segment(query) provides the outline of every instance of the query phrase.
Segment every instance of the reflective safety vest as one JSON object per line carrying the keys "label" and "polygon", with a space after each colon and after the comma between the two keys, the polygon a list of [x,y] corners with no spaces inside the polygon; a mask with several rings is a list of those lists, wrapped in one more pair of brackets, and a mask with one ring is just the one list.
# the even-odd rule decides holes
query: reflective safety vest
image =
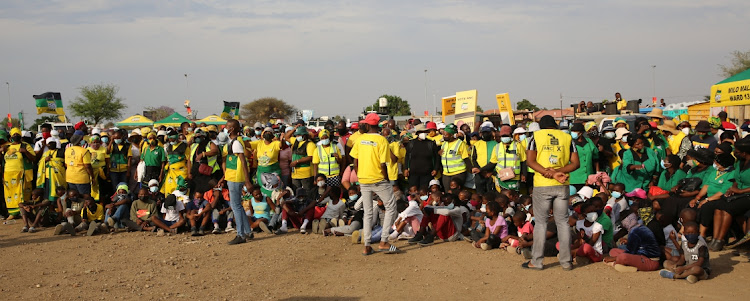
{"label": "reflective safety vest", "polygon": [[[207,161],[207,164],[213,168],[212,172],[217,172],[220,168],[219,164],[217,164],[217,158],[218,156],[214,155],[216,156],[212,156],[206,157]],[[198,145],[199,144],[193,144],[192,146],[191,144],[191,149],[190,158],[194,160]],[[210,144],[211,143],[207,143],[206,146],[205,152],[209,152],[211,151]]]}
{"label": "reflective safety vest", "polygon": [[[324,147],[321,145],[317,145],[320,162],[318,165],[318,172],[323,174],[327,176],[334,176],[340,174],[340,168],[335,156],[338,152],[338,147],[332,144],[328,145],[330,146]],[[325,151],[327,148],[330,152]]]}
{"label": "reflective safety vest", "polygon": [[513,168],[514,172],[517,177],[520,175],[520,166],[521,162],[519,156],[517,152],[518,148],[518,142],[514,141],[508,146],[507,152],[504,143],[499,143],[495,146],[495,150],[498,163],[496,165],[496,171],[499,173],[502,169],[509,168]]}
{"label": "reflective safety vest", "polygon": [[459,149],[463,142],[462,140],[458,139],[453,148],[454,149],[448,150],[447,147],[449,143],[445,141],[441,147],[442,153],[441,157],[443,168],[443,173],[451,173],[462,172],[466,170],[466,166],[462,157],[459,153]]}

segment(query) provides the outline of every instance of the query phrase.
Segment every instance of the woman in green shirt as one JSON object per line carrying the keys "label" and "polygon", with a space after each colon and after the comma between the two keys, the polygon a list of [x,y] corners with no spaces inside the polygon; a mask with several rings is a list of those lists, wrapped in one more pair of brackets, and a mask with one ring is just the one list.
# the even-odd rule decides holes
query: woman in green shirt
{"label": "woman in green shirt", "polygon": [[[657,186],[663,190],[668,191],[672,191],[673,188],[677,186],[678,182],[686,177],[686,172],[679,168],[681,162],[680,158],[676,155],[670,155],[660,162],[661,166],[664,170],[661,174],[657,183]],[[664,194],[660,195],[649,195],[649,198],[653,200],[658,199],[665,199],[669,197],[669,194]]]}
{"label": "woman in green shirt", "polygon": [[714,213],[721,202],[717,202],[722,199],[722,195],[732,187],[732,180],[734,176],[734,167],[735,159],[730,153],[723,153],[718,155],[713,166],[715,171],[706,177],[701,190],[697,196],[689,202],[690,207],[699,209],[700,215],[700,234],[705,237],[708,228],[713,226],[713,221]]}
{"label": "woman in green shirt", "polygon": [[[750,171],[750,136],[736,141],[734,153],[737,160],[733,177],[734,184],[726,191],[725,197],[734,199],[730,202],[726,201],[720,201],[717,210],[714,211],[713,232],[714,239],[709,245],[709,249],[713,251],[718,251],[722,250],[726,242],[725,238],[730,227],[735,218],[741,216],[750,210]],[[745,195],[745,197],[737,197],[741,195]]]}
{"label": "woman in green shirt", "polygon": [[624,168],[618,178],[618,181],[624,184],[627,191],[632,191],[638,188],[647,190],[650,184],[654,179],[658,161],[654,152],[646,146],[646,140],[643,136],[637,135],[630,135],[628,142],[631,148],[623,153],[623,166]]}
{"label": "woman in green shirt", "polygon": [[596,163],[599,155],[598,148],[589,138],[585,136],[585,129],[583,124],[579,123],[574,123],[571,127],[571,135],[576,146],[580,162],[580,167],[572,172],[570,174],[570,185],[574,186],[579,191],[585,185],[589,175],[593,174],[599,171],[599,167]]}

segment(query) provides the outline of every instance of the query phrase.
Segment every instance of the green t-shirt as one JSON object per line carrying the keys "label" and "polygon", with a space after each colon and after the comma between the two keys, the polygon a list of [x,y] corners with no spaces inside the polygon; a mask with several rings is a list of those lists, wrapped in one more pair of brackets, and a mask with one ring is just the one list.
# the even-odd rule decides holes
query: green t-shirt
{"label": "green t-shirt", "polygon": [[738,160],[735,164],[735,170],[733,178],[735,178],[733,180],[737,182],[737,185],[739,189],[747,189],[750,185],[750,168],[747,168],[743,169],[744,167],[740,165],[743,162]]}
{"label": "green t-shirt", "polygon": [[163,147],[156,146],[152,151],[149,147],[145,147],[141,155],[141,160],[145,161],[145,165],[151,167],[158,166],[160,167],[165,160],[166,162],[166,153]]}
{"label": "green t-shirt", "polygon": [[610,217],[605,214],[602,214],[598,217],[597,222],[602,225],[604,232],[602,236],[602,242],[607,245],[611,247],[615,246],[614,245],[613,237],[614,233],[613,232],[614,230],[612,222],[610,218]]}
{"label": "green t-shirt", "polygon": [[595,169],[593,164],[598,160],[599,153],[598,148],[589,138],[585,138],[586,142],[583,146],[576,144],[577,152],[579,157],[580,167],[572,172],[570,174],[570,184],[585,184],[587,179],[589,175],[594,174]]}
{"label": "green t-shirt", "polygon": [[709,197],[719,192],[725,193],[732,185],[732,183],[730,180],[734,174],[734,171],[724,172],[720,172],[714,169],[714,172],[706,175],[703,185],[708,187],[706,197]]}
{"label": "green t-shirt", "polygon": [[702,180],[702,185],[705,185],[707,182],[709,177],[715,176],[715,170],[712,166],[708,166],[705,170],[697,172],[695,172],[695,168],[693,168],[689,170],[686,176],[688,178],[694,177],[701,178]]}
{"label": "green t-shirt", "polygon": [[675,187],[680,180],[685,178],[687,175],[683,170],[679,169],[667,180],[666,175],[669,171],[665,170],[661,173],[657,186],[662,189],[668,191]]}

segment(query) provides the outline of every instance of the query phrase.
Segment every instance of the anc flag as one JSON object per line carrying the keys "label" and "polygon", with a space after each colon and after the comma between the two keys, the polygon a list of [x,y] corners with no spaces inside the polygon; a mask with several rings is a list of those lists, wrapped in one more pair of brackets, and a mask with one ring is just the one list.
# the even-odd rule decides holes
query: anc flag
{"label": "anc flag", "polygon": [[62,102],[61,94],[57,92],[48,92],[38,95],[33,95],[36,102],[37,114],[43,114],[45,113],[61,115],[65,115]]}
{"label": "anc flag", "polygon": [[231,102],[223,101],[224,105],[224,108],[221,114],[221,118],[227,120],[225,119],[230,119],[232,118],[239,113],[239,109],[240,103],[238,102]]}

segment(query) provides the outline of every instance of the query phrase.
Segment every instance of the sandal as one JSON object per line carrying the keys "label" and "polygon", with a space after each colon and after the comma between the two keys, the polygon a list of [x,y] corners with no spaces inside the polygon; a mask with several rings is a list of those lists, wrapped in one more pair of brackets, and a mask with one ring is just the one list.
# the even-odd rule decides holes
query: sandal
{"label": "sandal", "polygon": [[385,254],[398,254],[402,252],[403,251],[399,249],[394,245],[390,245],[390,248],[386,249],[379,249],[380,251],[384,251]]}
{"label": "sandal", "polygon": [[531,266],[530,261],[527,261],[520,266],[525,269],[538,270],[542,270],[542,268],[538,268],[538,267]]}
{"label": "sandal", "polygon": [[375,249],[371,248],[369,250],[361,254],[364,256],[368,256],[373,254],[376,253]]}

